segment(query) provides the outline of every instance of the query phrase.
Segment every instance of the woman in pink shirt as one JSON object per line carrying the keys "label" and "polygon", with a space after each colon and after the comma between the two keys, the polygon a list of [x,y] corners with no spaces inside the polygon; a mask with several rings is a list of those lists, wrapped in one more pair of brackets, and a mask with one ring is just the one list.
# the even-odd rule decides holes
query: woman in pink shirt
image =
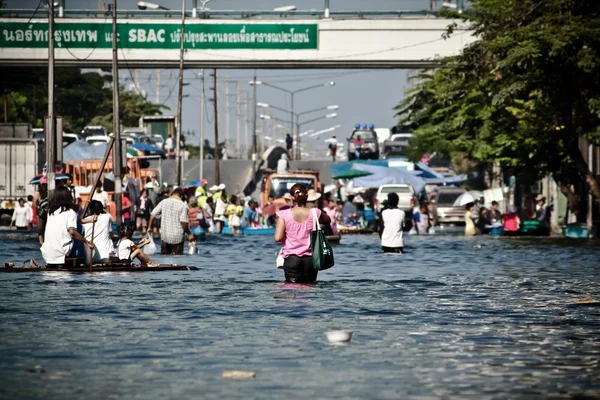
{"label": "woman in pink shirt", "polygon": [[504,226],[504,233],[507,235],[515,234],[519,231],[521,222],[519,217],[517,214],[518,208],[514,205],[510,205],[509,209],[509,213],[502,215],[502,219]]}
{"label": "woman in pink shirt", "polygon": [[[282,248],[281,255],[284,259],[284,270],[286,282],[293,283],[312,283],[316,282],[318,272],[313,268],[312,259],[312,254],[310,246],[310,233],[313,229],[313,218],[311,210],[306,207],[308,196],[308,189],[304,186],[300,184],[295,184],[290,190],[294,205],[293,208],[288,209],[277,212],[278,219],[274,236],[275,241],[282,243]],[[330,224],[330,218],[319,210],[315,208],[320,224],[325,225]]]}

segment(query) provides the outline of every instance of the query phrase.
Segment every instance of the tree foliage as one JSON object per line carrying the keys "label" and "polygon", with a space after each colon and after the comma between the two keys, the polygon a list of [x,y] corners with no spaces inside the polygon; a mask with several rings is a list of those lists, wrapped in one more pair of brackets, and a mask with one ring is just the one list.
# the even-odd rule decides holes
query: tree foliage
{"label": "tree foliage", "polygon": [[468,21],[479,40],[466,48],[460,55],[444,59],[438,69],[420,74],[406,100],[396,108],[403,124],[411,124],[415,130],[415,158],[424,152],[433,150],[482,162],[498,162],[507,170],[521,177],[536,179],[550,172],[565,189],[568,183],[586,184],[596,198],[600,200],[600,189],[586,163],[580,148],[580,137],[597,142],[600,135],[600,4],[597,0],[474,0],[472,14],[459,16]]}
{"label": "tree foliage", "polygon": [[[76,132],[91,124],[104,126],[112,132],[112,76],[99,74],[95,72],[83,72],[79,69],[69,68],[57,68],[55,72],[55,110],[56,114],[63,117],[63,124],[65,132]],[[33,127],[43,127],[43,117],[47,115],[48,103],[47,89],[48,83],[48,73],[46,68],[14,68],[2,67],[0,71],[0,86],[3,95],[7,96],[9,122],[22,122],[31,123]],[[120,91],[120,117],[122,126],[138,126],[139,117],[143,115],[152,115],[161,114],[163,110],[169,109],[166,105],[152,103],[136,92],[130,91]]]}

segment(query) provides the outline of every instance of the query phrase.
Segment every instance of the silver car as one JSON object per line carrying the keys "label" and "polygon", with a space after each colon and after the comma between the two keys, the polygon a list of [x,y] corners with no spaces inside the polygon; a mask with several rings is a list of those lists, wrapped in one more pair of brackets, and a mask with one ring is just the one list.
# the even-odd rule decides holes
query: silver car
{"label": "silver car", "polygon": [[466,190],[462,188],[450,187],[440,187],[435,195],[430,199],[435,205],[437,217],[437,224],[444,224],[463,225],[464,223],[465,207],[455,207],[454,203],[460,195],[466,192]]}

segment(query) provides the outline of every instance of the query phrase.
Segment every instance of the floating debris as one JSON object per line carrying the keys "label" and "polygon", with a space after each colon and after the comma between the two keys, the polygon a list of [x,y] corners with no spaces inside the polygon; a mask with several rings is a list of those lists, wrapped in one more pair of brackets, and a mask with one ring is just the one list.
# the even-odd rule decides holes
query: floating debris
{"label": "floating debris", "polygon": [[238,371],[232,370],[234,371],[224,371],[223,374],[223,378],[232,379],[252,379],[256,377],[256,372],[246,371]]}
{"label": "floating debris", "polygon": [[596,301],[590,297],[587,297],[587,298],[576,300],[572,303],[577,304],[589,304],[596,303]]}
{"label": "floating debris", "polygon": [[476,244],[472,246],[472,247],[476,249],[479,249],[483,246],[480,244]]}
{"label": "floating debris", "polygon": [[278,299],[294,299],[296,298],[296,294],[292,293],[279,293],[273,295],[273,298]]}
{"label": "floating debris", "polygon": [[337,331],[333,331],[325,332],[325,335],[330,343],[345,343],[350,341],[352,337],[353,333],[352,331],[348,330],[335,330]]}

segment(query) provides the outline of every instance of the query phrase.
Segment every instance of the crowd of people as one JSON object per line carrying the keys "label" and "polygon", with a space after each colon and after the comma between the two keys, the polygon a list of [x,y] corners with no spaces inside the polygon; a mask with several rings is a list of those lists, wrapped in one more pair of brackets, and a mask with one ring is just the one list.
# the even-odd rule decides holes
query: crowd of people
{"label": "crowd of people", "polygon": [[530,215],[520,215],[518,208],[514,205],[508,206],[508,212],[504,214],[498,209],[499,205],[497,201],[492,201],[490,209],[477,203],[470,203],[465,206],[466,210],[465,215],[465,236],[474,236],[486,233],[493,229],[502,227],[503,234],[508,236],[513,235],[517,235],[521,230],[523,226],[523,220],[535,221],[538,227],[537,233],[546,235],[550,233],[550,226],[551,206],[547,204],[545,196],[538,194],[535,199],[536,204],[535,209]]}

